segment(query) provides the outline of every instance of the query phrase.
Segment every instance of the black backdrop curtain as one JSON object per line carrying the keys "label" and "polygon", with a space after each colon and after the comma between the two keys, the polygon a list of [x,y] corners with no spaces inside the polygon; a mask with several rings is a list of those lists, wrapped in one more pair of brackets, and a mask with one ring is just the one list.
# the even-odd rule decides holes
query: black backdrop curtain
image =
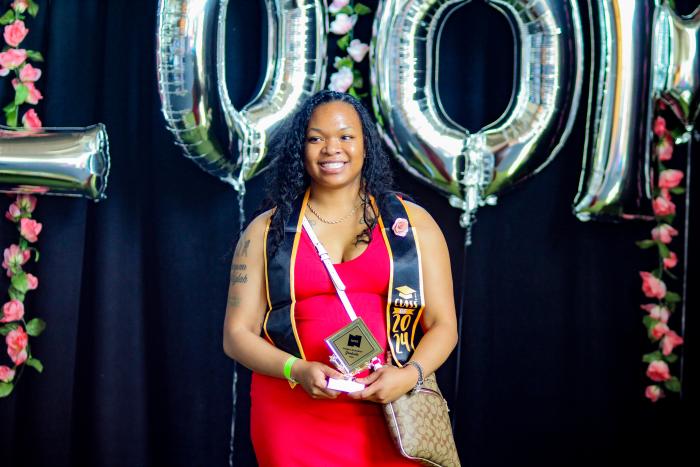
{"label": "black backdrop curtain", "polygon": [[[45,225],[39,244],[43,259],[33,268],[41,287],[27,299],[28,312],[49,322],[47,331],[33,343],[33,351],[46,367],[41,376],[28,369],[11,398],[0,400],[0,465],[55,466],[228,465],[233,363],[222,353],[221,333],[232,248],[238,229],[236,193],[185,159],[165,129],[157,92],[155,62],[156,1],[42,0],[39,18],[29,21],[28,47],[41,50],[47,59],[39,86],[45,96],[38,110],[46,126],[81,126],[103,121],[108,127],[113,165],[106,200],[97,204],[82,200],[42,197],[35,217]],[[457,210],[449,207],[445,199],[395,165],[397,186],[428,208],[444,230],[451,253],[457,300],[465,300],[460,393],[454,398],[454,355],[438,374],[458,420],[456,437],[464,466],[591,465],[679,463],[683,454],[698,455],[682,427],[698,417],[688,408],[696,398],[697,373],[696,318],[698,291],[690,289],[686,327],[684,401],[666,400],[654,406],[643,399],[644,369],[640,355],[651,350],[641,323],[639,270],[650,269],[654,257],[635,248],[634,241],[645,237],[649,224],[580,222],[570,213],[580,171],[585,124],[585,93],[576,126],[563,151],[544,172],[503,196],[496,207],[481,208],[465,263]],[[504,18],[482,2],[473,2],[453,14],[442,38],[440,91],[448,114],[473,131],[496,119],[507,105],[512,85],[512,35]],[[262,66],[262,8],[258,1],[230,0],[229,87],[238,108],[253,95]],[[254,465],[247,422],[249,375],[243,372],[240,383],[235,458],[237,465]],[[263,195],[263,179],[251,180],[245,208],[251,213]],[[4,248],[16,237],[9,222],[1,222],[0,241]],[[691,283],[697,276],[698,252],[690,248]],[[698,2],[678,0],[679,9],[688,14]],[[358,25],[360,37],[368,38],[370,19]],[[698,232],[698,215],[694,214],[690,232]],[[0,94],[4,103],[10,93],[6,82]]]}

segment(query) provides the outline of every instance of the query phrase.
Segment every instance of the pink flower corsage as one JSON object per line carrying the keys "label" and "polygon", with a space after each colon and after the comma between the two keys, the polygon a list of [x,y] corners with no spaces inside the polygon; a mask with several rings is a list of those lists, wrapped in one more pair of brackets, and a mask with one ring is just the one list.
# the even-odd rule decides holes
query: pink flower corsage
{"label": "pink flower corsage", "polygon": [[407,234],[409,225],[407,219],[403,218],[397,218],[392,226],[392,230],[394,234],[401,237],[405,237]]}

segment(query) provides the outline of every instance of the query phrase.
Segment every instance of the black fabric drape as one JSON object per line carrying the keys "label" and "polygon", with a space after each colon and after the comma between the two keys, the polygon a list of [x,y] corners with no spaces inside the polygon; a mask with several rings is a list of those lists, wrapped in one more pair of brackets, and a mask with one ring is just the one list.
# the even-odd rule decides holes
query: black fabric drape
{"label": "black fabric drape", "polygon": [[[0,400],[0,464],[12,466],[55,466],[228,465],[232,362],[223,354],[221,340],[230,258],[238,227],[236,193],[185,159],[165,129],[156,88],[155,49],[156,2],[54,0],[41,3],[40,17],[29,22],[28,46],[42,51],[47,59],[39,86],[45,96],[38,109],[46,126],[81,126],[103,121],[109,130],[112,167],[106,200],[97,204],[82,200],[42,197],[35,217],[45,225],[39,244],[43,258],[32,270],[40,279],[40,288],[27,299],[27,312],[48,321],[47,331],[33,343],[33,351],[46,367],[41,376],[28,369],[11,398]],[[651,350],[641,323],[639,270],[652,268],[653,256],[636,248],[633,241],[646,237],[649,224],[580,222],[570,213],[580,171],[585,124],[585,92],[576,126],[561,154],[545,171],[502,197],[498,206],[480,209],[463,277],[463,231],[458,224],[458,214],[444,198],[394,164],[399,189],[413,195],[441,224],[450,248],[457,302],[465,295],[460,395],[453,395],[454,356],[437,375],[459,420],[456,437],[464,466],[490,466],[651,464],[658,459],[677,464],[682,454],[698,455],[681,426],[691,420],[690,405],[696,397],[696,290],[690,289],[685,344],[685,401],[667,400],[653,406],[643,399],[644,366],[640,355]],[[439,85],[447,113],[473,131],[496,119],[507,106],[512,82],[512,39],[506,20],[483,2],[473,2],[454,14],[444,32]],[[228,64],[231,96],[239,108],[252,96],[263,64],[260,2],[231,0]],[[254,465],[248,430],[248,373],[241,374],[235,457],[237,465]],[[251,180],[245,207],[251,213],[263,195],[263,179]],[[0,221],[0,243],[4,248],[15,238],[10,223]],[[691,285],[697,278],[698,251],[690,249]],[[371,21],[362,19],[359,34],[367,39]],[[677,5],[687,13],[698,3],[688,0]],[[698,214],[693,215],[691,237],[698,231]],[[3,103],[10,89],[0,90]]]}

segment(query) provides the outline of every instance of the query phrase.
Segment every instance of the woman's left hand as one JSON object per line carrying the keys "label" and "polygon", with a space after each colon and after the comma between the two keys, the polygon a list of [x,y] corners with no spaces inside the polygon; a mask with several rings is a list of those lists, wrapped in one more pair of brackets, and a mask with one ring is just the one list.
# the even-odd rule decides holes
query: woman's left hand
{"label": "woman's left hand", "polygon": [[403,368],[399,368],[392,366],[385,366],[365,377],[356,379],[356,381],[367,386],[364,390],[351,393],[347,395],[354,399],[371,401],[384,404],[394,401],[411,390],[415,385],[418,379],[418,372],[413,366],[409,365]]}

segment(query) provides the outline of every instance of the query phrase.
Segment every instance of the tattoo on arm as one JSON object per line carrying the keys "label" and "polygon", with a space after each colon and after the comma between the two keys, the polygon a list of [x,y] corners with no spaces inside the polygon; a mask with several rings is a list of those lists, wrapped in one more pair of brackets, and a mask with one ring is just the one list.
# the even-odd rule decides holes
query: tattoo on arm
{"label": "tattoo on arm", "polygon": [[242,239],[238,244],[235,251],[234,256],[238,257],[243,256],[247,257],[248,255],[248,251],[250,243],[250,239]]}
{"label": "tattoo on arm", "polygon": [[230,282],[233,284],[240,283],[247,283],[247,265],[238,263],[233,263]]}
{"label": "tattoo on arm", "polygon": [[228,297],[227,304],[230,307],[235,308],[239,306],[241,301],[240,297],[236,296],[237,295],[233,295]]}

